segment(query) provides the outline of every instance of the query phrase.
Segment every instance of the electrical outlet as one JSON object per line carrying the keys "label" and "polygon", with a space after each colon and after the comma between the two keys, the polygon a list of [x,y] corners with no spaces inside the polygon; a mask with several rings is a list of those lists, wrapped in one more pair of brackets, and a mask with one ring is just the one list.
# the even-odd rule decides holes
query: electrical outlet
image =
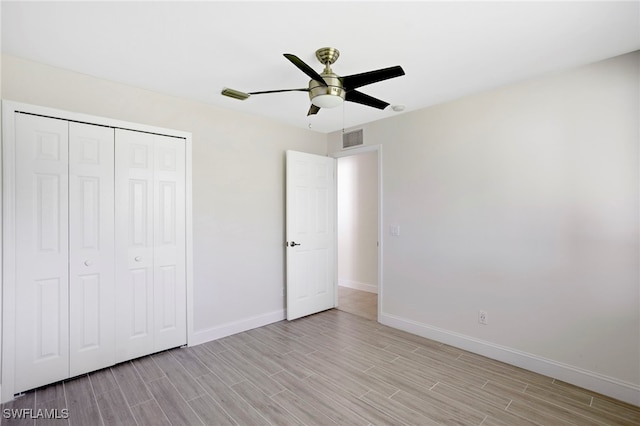
{"label": "electrical outlet", "polygon": [[478,316],[478,321],[480,324],[487,325],[488,323],[488,313],[485,311],[480,310]]}

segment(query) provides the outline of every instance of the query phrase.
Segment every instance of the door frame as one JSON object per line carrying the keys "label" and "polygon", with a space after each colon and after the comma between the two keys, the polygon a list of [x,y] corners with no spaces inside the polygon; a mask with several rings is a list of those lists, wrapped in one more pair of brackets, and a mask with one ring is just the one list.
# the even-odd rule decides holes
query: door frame
{"label": "door frame", "polygon": [[185,139],[186,161],[185,167],[186,179],[185,203],[186,217],[185,231],[186,247],[186,262],[185,266],[187,299],[186,303],[187,315],[187,345],[194,341],[193,259],[192,178],[192,134],[188,132],[135,123],[114,119],[73,112],[7,100],[2,100],[2,140],[0,144],[0,185],[2,192],[0,199],[0,208],[2,223],[0,230],[0,290],[0,312],[2,336],[0,340],[1,367],[0,394],[0,404],[12,400],[14,395],[15,352],[14,354],[16,332],[15,325],[15,252],[16,236],[7,230],[15,229],[15,114],[20,112],[60,119],[110,127],[171,136]]}
{"label": "door frame", "polygon": [[[373,152],[377,152],[377,208],[378,212],[377,237],[378,244],[377,251],[377,272],[378,298],[377,314],[379,323],[380,316],[383,310],[383,238],[384,234],[382,229],[383,223],[383,156],[382,145],[366,145],[334,152],[330,153],[329,156],[337,159],[357,155]],[[337,231],[338,204],[336,201],[336,224],[335,229],[336,253],[335,306],[338,307],[338,278],[337,280],[338,268]],[[337,190],[338,180],[336,177],[336,198],[337,196]],[[336,173],[339,168],[336,164]]]}

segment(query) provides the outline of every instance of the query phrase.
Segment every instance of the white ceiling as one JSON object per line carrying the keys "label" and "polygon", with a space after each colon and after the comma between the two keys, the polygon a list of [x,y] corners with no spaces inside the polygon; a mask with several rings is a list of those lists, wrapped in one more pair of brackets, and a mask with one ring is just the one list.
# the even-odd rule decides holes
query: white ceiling
{"label": "white ceiling", "polygon": [[321,110],[316,116],[306,117],[309,101],[307,93],[295,92],[253,96],[244,102],[219,95],[223,86],[248,91],[307,87],[308,77],[282,56],[292,52],[319,72],[323,69],[315,58],[315,50],[328,45],[342,52],[332,70],[341,76],[397,65],[402,65],[407,75],[363,87],[358,90],[411,111],[511,83],[640,49],[640,10],[638,1],[563,2],[429,2],[425,1],[281,2],[221,2],[211,1],[189,2],[16,2],[2,1],[2,53],[13,55],[94,76],[265,117],[320,132],[329,132],[399,114],[388,108],[383,111],[348,102],[342,107]]}

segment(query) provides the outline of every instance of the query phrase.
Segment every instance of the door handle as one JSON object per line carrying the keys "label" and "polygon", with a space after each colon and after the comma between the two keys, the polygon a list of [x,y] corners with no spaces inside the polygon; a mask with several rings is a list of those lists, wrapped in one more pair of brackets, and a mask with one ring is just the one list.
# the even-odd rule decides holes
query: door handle
{"label": "door handle", "polygon": [[295,241],[292,241],[290,244],[291,247],[293,247],[301,245],[300,243],[295,243]]}

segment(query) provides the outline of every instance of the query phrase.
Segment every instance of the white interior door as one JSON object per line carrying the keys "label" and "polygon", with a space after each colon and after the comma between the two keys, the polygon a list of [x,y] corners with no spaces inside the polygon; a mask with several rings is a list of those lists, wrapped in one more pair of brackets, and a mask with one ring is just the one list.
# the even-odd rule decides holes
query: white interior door
{"label": "white interior door", "polygon": [[154,142],[154,304],[154,352],[179,346],[186,344],[186,251],[185,228],[186,224],[185,197],[185,142],[182,138],[154,135]]}
{"label": "white interior door", "polygon": [[287,319],[291,320],[335,307],[336,248],[335,233],[335,159],[328,157],[292,151],[286,151],[286,222],[287,246],[286,250],[287,274]]}
{"label": "white interior door", "polygon": [[109,127],[69,122],[69,261],[69,293],[70,377],[112,365],[115,361],[114,255],[114,129]]}
{"label": "white interior door", "polygon": [[15,155],[16,162],[15,213],[16,269],[15,296],[15,393],[67,378],[69,373],[68,288],[68,121],[23,114],[16,114],[16,132]]}
{"label": "white interior door", "polygon": [[[189,133],[167,130],[168,137],[162,129],[2,100],[2,271],[0,402],[8,402],[18,393],[156,351],[185,344],[189,333],[187,311],[192,305],[191,212],[191,137]],[[122,126],[139,131],[116,130],[123,143],[116,149],[114,129]]]}
{"label": "white interior door", "polygon": [[166,349],[186,344],[186,245],[185,162],[186,148],[184,139],[126,130],[117,129],[115,145],[116,159],[115,177],[116,187],[116,312],[117,320],[116,343],[116,361],[123,361]]}
{"label": "white interior door", "polygon": [[115,239],[116,255],[116,361],[119,362],[152,353],[154,348],[153,329],[153,196],[154,177],[153,134],[116,129],[115,158],[115,183],[116,221]]}

